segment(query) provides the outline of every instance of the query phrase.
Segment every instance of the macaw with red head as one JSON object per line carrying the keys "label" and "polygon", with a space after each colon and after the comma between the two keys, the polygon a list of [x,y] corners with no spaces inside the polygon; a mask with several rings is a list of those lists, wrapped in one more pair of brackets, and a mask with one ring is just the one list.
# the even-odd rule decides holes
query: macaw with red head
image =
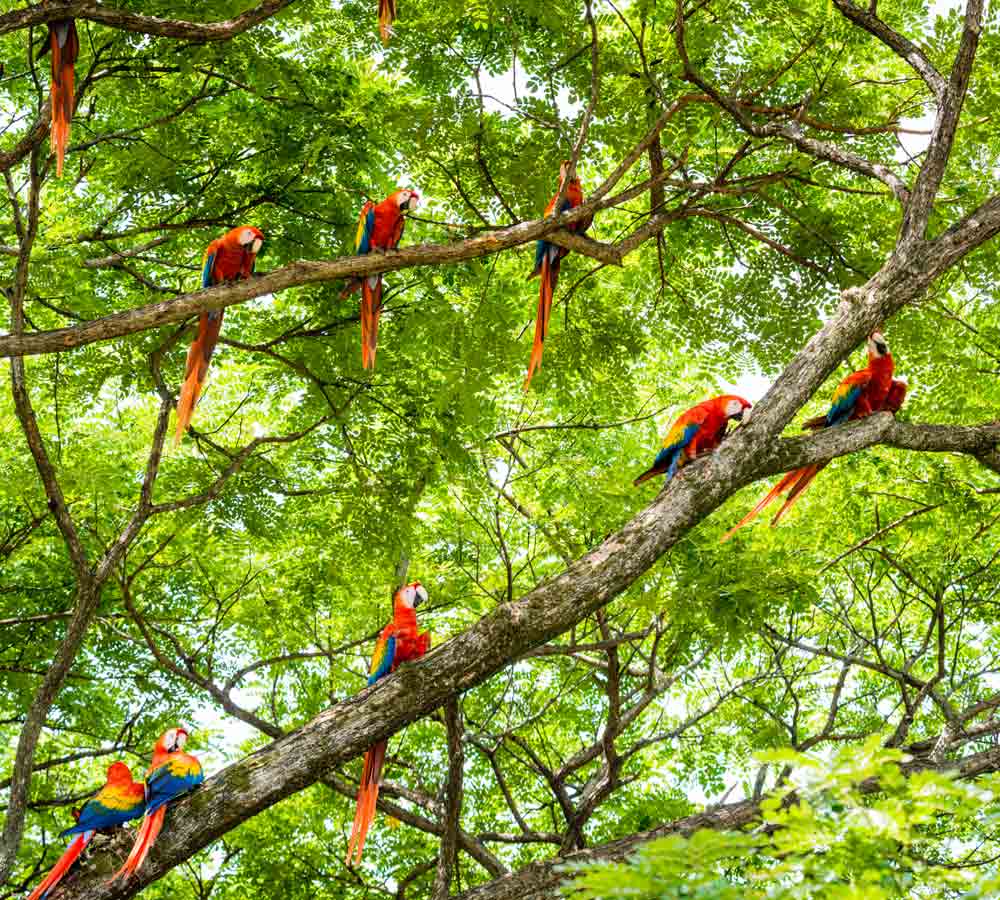
{"label": "macaw with red head", "polygon": [[717,449],[726,435],[729,423],[742,420],[746,411],[751,408],[751,403],[738,395],[727,395],[718,396],[702,402],[684,412],[672,425],[652,466],[633,480],[636,486],[657,475],[666,475],[666,481],[670,480],[679,468],[702,454]]}
{"label": "macaw with red head", "polygon": [[51,112],[50,145],[56,156],[57,177],[61,177],[75,104],[75,65],[79,52],[79,41],[74,19],[66,19],[48,22],[48,42],[42,53],[51,52],[50,104]]}
{"label": "macaw with red head", "polygon": [[[807,420],[802,427],[808,430],[819,430],[863,418],[880,411],[898,412],[905,398],[907,387],[905,380],[893,378],[894,361],[882,333],[874,332],[867,339],[868,365],[843,379],[834,392],[830,409],[824,415]],[[725,542],[737,531],[757,517],[768,505],[781,496],[787,494],[785,502],[771,521],[772,527],[781,520],[828,462],[809,464],[786,474],[752,510],[721,538]]]}
{"label": "macaw with red head", "polygon": [[[254,226],[238,226],[209,244],[203,260],[202,287],[206,288],[227,282],[250,278],[254,269],[256,258],[262,247],[265,235]],[[203,389],[208,367],[220,334],[224,310],[219,309],[202,313],[199,318],[198,333],[188,352],[185,377],[177,407],[177,426],[175,434],[175,447],[189,427],[193,411]]]}
{"label": "macaw with red head", "polygon": [[[398,589],[393,597],[393,620],[384,627],[378,638],[369,671],[368,686],[372,685],[392,672],[402,663],[422,657],[430,648],[430,633],[419,631],[415,608],[428,599],[427,590],[418,582],[413,582]],[[355,864],[360,862],[367,834],[374,817],[388,740],[381,740],[365,753],[363,772],[356,800],[356,811],[348,846],[347,863],[350,866],[353,855]]]}
{"label": "macaw with red head", "polygon": [[[377,205],[372,200],[365,203],[360,213],[356,235],[355,251],[359,255],[396,249],[403,235],[406,214],[416,208],[420,198],[416,191],[407,188],[398,190]],[[360,289],[362,296],[361,304],[362,360],[364,369],[374,369],[379,321],[382,310],[383,283],[382,273],[359,279],[352,279],[341,292],[341,298],[346,297]]]}
{"label": "macaw with red head", "polygon": [[151,764],[147,772],[145,787],[146,805],[145,816],[130,854],[123,865],[110,881],[134,874],[141,866],[162,828],[167,805],[174,800],[198,787],[205,779],[199,759],[183,751],[189,732],[180,725],[163,733],[155,744]]}
{"label": "macaw with red head", "polygon": [[[523,387],[527,392],[535,371],[540,368],[545,339],[548,333],[552,303],[562,260],[570,251],[542,239],[536,242],[535,265],[528,279],[540,277],[540,288],[535,327],[534,341],[527,375]],[[584,201],[580,180],[574,175],[569,177],[570,161],[563,161],[560,169],[559,188],[546,207],[545,217],[560,214],[577,207]],[[593,220],[592,216],[569,224],[566,229],[581,234],[588,230]],[[554,208],[565,183],[567,188],[558,210]]]}
{"label": "macaw with red head", "polygon": [[61,832],[60,837],[75,835],[74,839],[48,875],[29,896],[27,900],[44,900],[58,884],[97,832],[114,828],[143,815],[146,806],[144,784],[134,781],[129,767],[121,761],[112,764],[107,770],[106,783],[75,814],[77,821],[75,825]]}

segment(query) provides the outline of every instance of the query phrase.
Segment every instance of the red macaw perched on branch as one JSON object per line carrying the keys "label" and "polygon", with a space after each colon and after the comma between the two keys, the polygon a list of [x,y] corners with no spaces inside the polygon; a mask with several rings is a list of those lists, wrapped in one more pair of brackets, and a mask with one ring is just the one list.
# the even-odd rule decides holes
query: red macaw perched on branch
{"label": "red macaw perched on branch", "polygon": [[86,802],[76,815],[77,824],[61,832],[60,836],[77,835],[51,871],[29,896],[27,900],[45,900],[79,856],[97,831],[114,828],[143,815],[145,808],[145,791],[143,783],[133,781],[132,773],[126,764],[120,761],[112,764],[107,771],[106,783]]}
{"label": "red macaw perched on branch", "polygon": [[197,758],[182,751],[188,736],[187,730],[178,726],[167,731],[155,743],[151,764],[146,777],[146,814],[132,849],[125,863],[113,877],[112,882],[120,877],[133,875],[141,866],[162,828],[167,804],[200,785],[204,779],[202,768]]}
{"label": "red macaw perched on branch", "polygon": [[740,421],[751,406],[750,402],[736,395],[721,395],[702,402],[684,412],[673,424],[651,468],[635,478],[633,484],[637,486],[657,475],[665,474],[668,482],[677,470],[701,454],[714,450],[721,444],[731,420]]}
{"label": "red macaw perched on branch", "polygon": [[70,132],[70,125],[75,106],[75,65],[79,51],[79,42],[74,19],[51,21],[48,25],[48,45],[41,53],[51,52],[51,71],[50,94],[51,116],[50,140],[51,150],[56,154],[57,178],[62,175],[65,154]]}
{"label": "red macaw perched on branch", "polygon": [[[873,332],[867,340],[868,366],[847,376],[835,389],[831,407],[825,415],[813,418],[804,423],[804,429],[815,430],[832,427],[882,411],[898,412],[905,398],[907,387],[905,380],[893,379],[894,361],[884,338],[879,332]],[[737,531],[758,516],[761,511],[780,496],[787,493],[784,504],[772,520],[771,525],[775,526],[789,510],[828,462],[821,462],[802,467],[786,474],[758,504],[735,526],[720,539],[725,542]]]}
{"label": "red macaw perched on branch", "polygon": [[[540,289],[533,346],[527,375],[523,387],[527,391],[534,373],[540,367],[544,344],[548,331],[553,298],[562,259],[568,254],[569,250],[540,239],[536,244],[535,265],[528,279],[540,277]],[[580,181],[574,176],[569,180],[558,214],[577,207],[584,201]],[[560,169],[559,188],[546,207],[545,212],[546,217],[556,214],[555,205],[569,173],[570,161],[563,161]],[[567,229],[580,234],[588,230],[594,218],[590,217],[567,225]]]}
{"label": "red macaw perched on branch", "polygon": [[396,4],[395,0],[378,0],[378,17],[381,39],[384,45],[388,44],[390,38],[393,34],[392,24],[396,17]]}
{"label": "red macaw perched on branch", "polygon": [[[370,200],[364,204],[359,217],[355,248],[357,254],[361,255],[395,249],[401,240],[405,225],[405,214],[416,208],[419,202],[419,195],[411,189],[399,189],[377,205]],[[352,279],[341,292],[341,297],[345,298],[360,288],[362,295],[361,307],[362,359],[364,369],[374,368],[377,345],[378,326],[382,308],[383,281],[382,273],[362,279]]]}
{"label": "red macaw perched on branch", "polygon": [[[428,599],[427,590],[418,582],[412,582],[396,591],[393,602],[394,610],[393,619],[380,633],[373,656],[367,683],[372,685],[395,670],[401,663],[422,657],[430,647],[430,632],[419,632],[415,610],[418,605]],[[367,834],[374,817],[388,741],[382,739],[365,753],[363,772],[357,795],[355,816],[350,837],[346,861],[349,866],[353,855],[355,864],[360,863]]]}
{"label": "red macaw perched on branch", "polygon": [[[221,238],[212,241],[206,250],[203,264],[202,287],[206,288],[226,282],[249,278],[253,272],[256,258],[264,240],[264,234],[253,226],[240,226],[229,231]],[[202,390],[210,361],[220,333],[224,309],[202,313],[199,319],[198,333],[188,352],[185,377],[177,407],[177,425],[174,442],[176,447],[188,428],[194,409]]]}

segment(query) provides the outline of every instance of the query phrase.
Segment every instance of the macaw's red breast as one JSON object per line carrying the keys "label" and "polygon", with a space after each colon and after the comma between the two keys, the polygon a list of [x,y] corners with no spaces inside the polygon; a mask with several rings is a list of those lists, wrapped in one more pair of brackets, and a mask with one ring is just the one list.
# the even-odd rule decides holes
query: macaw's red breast
{"label": "macaw's red breast", "polygon": [[[575,208],[583,202],[583,194],[580,179],[574,178],[568,182],[564,199],[564,208]],[[546,207],[545,212],[546,216],[552,215],[555,209],[555,205],[559,195],[558,191],[552,197]],[[571,230],[577,223],[574,223],[570,226]]]}
{"label": "macaw's red breast", "polygon": [[256,255],[240,242],[240,235],[249,229],[257,239],[264,241],[264,234],[257,229],[249,226],[237,226],[209,245],[208,254],[216,254],[213,269],[213,279],[215,283],[241,278],[249,278],[252,273]]}
{"label": "macaw's red breast", "polygon": [[371,246],[383,249],[394,249],[398,244],[400,237],[399,225],[403,217],[395,198],[394,194],[375,206],[374,211],[374,222],[371,240]]}
{"label": "macaw's red breast", "polygon": [[894,362],[891,353],[883,356],[870,358],[868,368],[871,373],[871,378],[864,393],[865,398],[871,411],[879,411],[885,406],[888,395],[893,382]]}

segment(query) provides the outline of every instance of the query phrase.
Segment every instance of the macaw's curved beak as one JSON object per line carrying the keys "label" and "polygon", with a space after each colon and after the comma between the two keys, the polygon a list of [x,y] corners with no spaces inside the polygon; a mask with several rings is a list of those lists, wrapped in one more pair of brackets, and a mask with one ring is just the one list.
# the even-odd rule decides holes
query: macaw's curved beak
{"label": "macaw's curved beak", "polygon": [[415,591],[414,604],[414,609],[422,603],[428,600],[428,594],[425,588],[421,584],[417,583]]}
{"label": "macaw's curved beak", "polygon": [[183,728],[177,728],[174,742],[170,748],[170,752],[175,752],[183,748],[189,735],[188,731]]}

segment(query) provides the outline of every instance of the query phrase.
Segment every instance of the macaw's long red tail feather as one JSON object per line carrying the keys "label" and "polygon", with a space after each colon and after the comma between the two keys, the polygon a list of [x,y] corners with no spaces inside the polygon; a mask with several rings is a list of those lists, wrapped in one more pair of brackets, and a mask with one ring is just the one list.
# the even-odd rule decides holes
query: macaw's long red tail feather
{"label": "macaw's long red tail feather", "polygon": [[135,873],[141,866],[145,860],[151,847],[160,833],[166,812],[166,805],[162,805],[144,818],[131,852],[123,865],[113,877],[111,882],[123,876],[129,876]]}
{"label": "macaw's long red tail feather", "polygon": [[76,836],[45,879],[37,886],[29,896],[27,900],[42,900],[60,881],[65,874],[81,854],[93,835],[94,831],[88,831]]}
{"label": "macaw's long red tail feather", "polygon": [[224,311],[210,313],[204,313],[200,316],[198,333],[188,352],[185,377],[177,407],[177,424],[174,441],[176,447],[189,427],[192,415],[203,388],[210,360],[219,337]]}
{"label": "macaw's long red tail feather", "polygon": [[788,473],[758,502],[756,506],[733,527],[722,536],[719,542],[725,542],[740,529],[752,521],[772,502],[792,487],[804,469],[799,469]]}
{"label": "macaw's long red tail feather", "polygon": [[387,748],[387,741],[381,741],[369,749],[365,755],[363,772],[357,795],[356,810],[349,842],[346,862],[350,866],[353,855],[355,864],[360,863],[365,840],[375,814],[383,765]]}
{"label": "macaw's long red tail feather", "polygon": [[799,470],[799,477],[781,508],[771,521],[772,526],[776,525],[792,507],[801,495],[818,474],[827,464],[826,462],[809,465]]}
{"label": "macaw's long red tail feather", "polygon": [[540,369],[544,346],[544,342],[547,336],[554,293],[558,281],[559,267],[559,261],[551,262],[547,253],[541,265],[539,298],[535,326],[534,341],[529,366],[528,373],[523,386],[525,393],[529,390],[530,384],[535,371]]}
{"label": "macaw's long red tail feather", "polygon": [[[381,274],[370,278],[366,278],[362,284],[361,319],[363,368],[368,369],[374,369],[377,346],[378,329],[382,308],[383,284]],[[374,278],[374,284],[371,283]]]}
{"label": "macaw's long red tail feather", "polygon": [[396,17],[396,5],[395,0],[379,0],[378,7],[378,16],[381,38],[384,45],[388,44],[389,40],[393,33],[392,24]]}
{"label": "macaw's long red tail feather", "polygon": [[61,177],[75,103],[75,63],[80,49],[74,21],[70,19],[50,23],[49,32],[51,59],[51,84],[50,88],[51,112],[50,144],[52,151],[56,153],[57,176]]}

